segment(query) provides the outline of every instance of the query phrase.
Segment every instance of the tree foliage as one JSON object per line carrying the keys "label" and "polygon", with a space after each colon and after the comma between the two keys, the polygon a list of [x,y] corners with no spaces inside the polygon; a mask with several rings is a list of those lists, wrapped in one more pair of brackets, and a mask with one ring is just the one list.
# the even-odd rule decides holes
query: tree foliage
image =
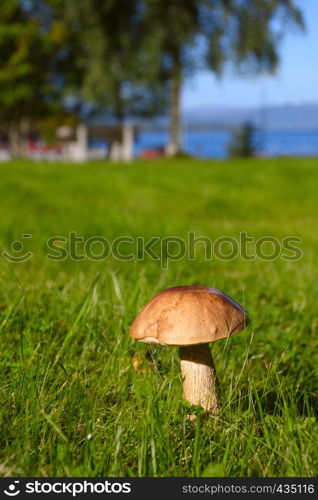
{"label": "tree foliage", "polygon": [[186,0],[67,0],[2,0],[0,4],[0,123],[15,127],[25,119],[43,119],[53,113],[63,113],[67,93],[76,109],[107,109],[109,114],[121,120],[128,116],[139,115],[148,116],[165,111],[168,98],[171,118],[171,142],[176,153],[180,150],[180,98],[183,81],[199,69],[208,68],[219,76],[230,64],[243,72],[273,71],[277,68],[279,41],[289,25],[303,25],[301,13],[293,0]]}
{"label": "tree foliage", "polygon": [[150,38],[146,36],[148,29],[145,23],[142,1],[137,0],[123,1],[113,0],[68,0],[64,5],[64,14],[70,23],[80,46],[77,62],[81,77],[78,88],[78,97],[82,99],[96,107],[106,107],[110,114],[121,120],[126,117],[135,115],[150,116],[155,113],[162,112],[165,105],[165,84],[163,76],[153,63],[152,56],[154,52]]}
{"label": "tree foliage", "polygon": [[0,7],[0,118],[12,122],[18,121],[23,117],[33,117],[51,110],[58,101],[59,93],[62,83],[63,68],[62,64],[64,58],[63,51],[66,31],[61,20],[53,21],[48,28],[43,25],[35,12],[35,2],[22,2],[18,0],[2,0]]}
{"label": "tree foliage", "polygon": [[254,157],[256,154],[255,131],[256,133],[255,127],[250,122],[246,122],[241,126],[237,128],[234,132],[232,140],[229,145],[228,152],[231,157],[246,158]]}
{"label": "tree foliage", "polygon": [[67,84],[67,78],[72,44],[69,31],[63,18],[56,16],[50,5],[41,0],[2,0],[0,4],[0,127],[9,137],[12,155],[17,156],[23,153],[24,136],[28,133],[32,124],[49,116],[64,113],[62,97]]}
{"label": "tree foliage", "polygon": [[170,100],[171,118],[171,141],[175,143],[175,150],[180,149],[180,95],[183,81],[197,70],[207,68],[219,76],[229,64],[244,73],[253,73],[261,71],[274,71],[278,64],[279,41],[288,27],[297,25],[304,26],[300,10],[295,5],[294,0],[189,0],[185,2],[181,0],[143,0],[146,23],[152,27],[148,36],[156,41],[152,45],[156,46],[160,61],[169,75],[171,94]]}

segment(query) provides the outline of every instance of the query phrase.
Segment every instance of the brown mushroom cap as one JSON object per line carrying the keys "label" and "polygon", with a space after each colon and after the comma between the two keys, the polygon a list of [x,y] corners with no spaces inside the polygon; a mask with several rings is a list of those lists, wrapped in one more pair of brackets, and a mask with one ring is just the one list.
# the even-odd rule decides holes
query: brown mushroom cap
{"label": "brown mushroom cap", "polygon": [[147,343],[156,343],[181,346],[207,343],[228,337],[239,332],[245,328],[248,322],[248,316],[243,308],[227,295],[216,289],[203,286],[178,286],[161,291],[147,303],[136,318],[130,328],[130,336],[136,340]]}

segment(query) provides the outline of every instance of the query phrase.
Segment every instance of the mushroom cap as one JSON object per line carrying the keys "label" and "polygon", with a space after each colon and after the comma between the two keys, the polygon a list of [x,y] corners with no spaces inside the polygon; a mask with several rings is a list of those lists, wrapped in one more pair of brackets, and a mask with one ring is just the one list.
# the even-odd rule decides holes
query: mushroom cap
{"label": "mushroom cap", "polygon": [[147,343],[155,343],[178,346],[208,343],[228,337],[239,332],[245,328],[248,322],[248,317],[245,310],[231,298],[219,290],[203,286],[178,286],[161,291],[146,304],[135,319],[130,328],[130,336],[136,340]]}

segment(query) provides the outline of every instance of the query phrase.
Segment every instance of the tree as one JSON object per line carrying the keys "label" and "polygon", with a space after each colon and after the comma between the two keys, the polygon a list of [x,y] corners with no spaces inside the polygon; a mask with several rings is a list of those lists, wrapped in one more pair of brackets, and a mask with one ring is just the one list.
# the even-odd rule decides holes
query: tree
{"label": "tree", "polygon": [[230,156],[232,157],[247,158],[255,156],[256,152],[255,135],[255,127],[250,122],[246,122],[241,126],[236,129],[233,136],[232,141],[229,145],[228,151]]}
{"label": "tree", "polygon": [[180,151],[181,142],[180,97],[183,81],[196,70],[205,67],[220,76],[226,64],[231,63],[245,72],[256,72],[264,69],[269,72],[277,69],[279,41],[288,24],[304,26],[300,10],[295,5],[294,0],[186,0],[143,0],[145,22],[150,27],[149,36],[153,41],[148,44],[157,48],[156,56],[159,68],[163,67],[169,76],[170,86],[170,151],[176,153]]}
{"label": "tree", "polygon": [[302,25],[301,13],[295,6],[295,0],[186,0],[67,0],[2,0],[0,4],[0,122],[10,130],[11,144],[18,144],[21,133],[30,121],[63,111],[67,91],[80,110],[88,104],[94,109],[105,108],[120,121],[135,115],[151,115],[165,112],[168,89],[170,110],[170,152],[177,153],[181,148],[180,97],[183,81],[199,68],[207,67],[219,75],[229,61],[245,71],[273,70],[277,67],[279,38],[288,23]]}
{"label": "tree", "polygon": [[135,116],[150,116],[163,111],[166,105],[166,85],[163,77],[153,63],[151,58],[152,50],[149,44],[151,38],[145,36],[147,28],[143,16],[143,6],[141,0],[102,0],[68,0],[64,5],[64,14],[70,23],[80,48],[76,58],[77,67],[80,74],[77,87],[73,88],[74,95],[78,96],[79,101],[84,101],[96,110],[105,109],[121,123],[125,118]]}
{"label": "tree", "polygon": [[65,84],[66,69],[69,58],[69,53],[65,48],[69,36],[69,32],[63,20],[54,18],[47,5],[41,0],[2,0],[0,4],[0,127],[7,132],[12,156],[21,156],[24,152],[24,139],[34,121],[55,113],[63,112],[62,95]]}

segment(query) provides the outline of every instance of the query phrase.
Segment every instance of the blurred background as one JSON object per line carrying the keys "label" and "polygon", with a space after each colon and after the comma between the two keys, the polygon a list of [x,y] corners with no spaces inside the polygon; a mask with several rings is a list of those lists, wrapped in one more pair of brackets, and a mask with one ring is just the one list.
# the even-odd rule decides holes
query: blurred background
{"label": "blurred background", "polygon": [[316,25],[318,6],[314,0],[244,0],[190,0],[185,3],[177,0],[136,0],[126,1],[68,0],[2,0],[0,7],[0,160],[19,157],[83,161],[93,159],[129,160],[136,156],[151,159],[167,155],[185,154],[201,158],[224,158],[228,156],[313,156],[318,154],[318,67],[314,64],[318,40]]}

